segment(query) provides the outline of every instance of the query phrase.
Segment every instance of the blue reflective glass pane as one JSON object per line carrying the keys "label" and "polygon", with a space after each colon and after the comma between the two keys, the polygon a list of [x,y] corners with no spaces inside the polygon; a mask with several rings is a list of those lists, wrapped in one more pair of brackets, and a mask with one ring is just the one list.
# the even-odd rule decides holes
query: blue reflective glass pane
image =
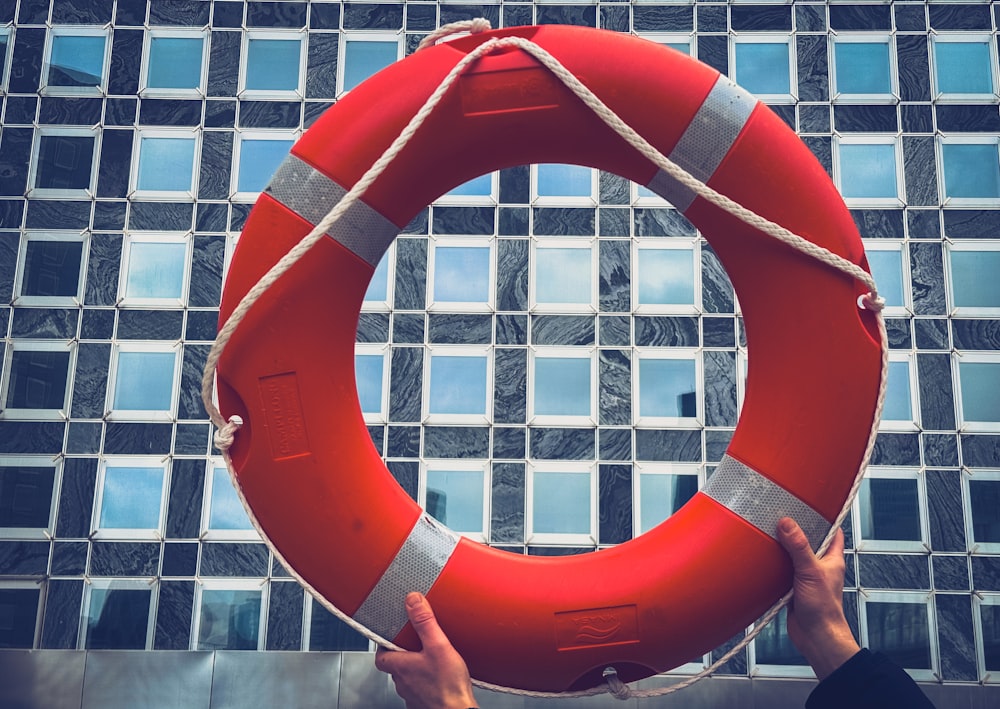
{"label": "blue reflective glass pane", "polygon": [[245,139],[240,142],[240,162],[239,166],[237,190],[241,192],[259,192],[264,189],[282,162],[288,155],[294,140],[275,140]]}
{"label": "blue reflective glass pane", "polygon": [[665,42],[665,46],[669,47],[684,54],[689,55],[691,54],[691,47],[690,42]]}
{"label": "blue reflective glass pane", "polygon": [[955,307],[1000,307],[1000,251],[950,251],[952,292]]}
{"label": "blue reflective glass pane", "polygon": [[109,465],[105,471],[99,524],[100,528],[123,529],[159,529],[160,523],[164,469],[160,467],[121,467]]}
{"label": "blue reflective glass pane", "polygon": [[591,360],[587,358],[555,357],[539,357],[534,360],[534,415],[590,416],[591,412]]}
{"label": "blue reflective glass pane", "polygon": [[133,242],[130,247],[126,283],[125,296],[132,298],[181,298],[183,293],[183,282],[186,264],[186,245],[182,243],[167,243]]}
{"label": "blue reflective glass pane", "polygon": [[971,479],[969,483],[969,494],[973,533],[973,538],[976,543],[1000,543],[1000,480],[981,480]]}
{"label": "blue reflective glass pane", "polygon": [[883,297],[887,306],[905,306],[903,291],[902,253],[898,250],[871,250],[866,253],[871,272],[877,284],[879,295]]}
{"label": "blue reflective glass pane", "polygon": [[47,81],[48,86],[85,87],[100,86],[103,71],[106,40],[105,36],[88,36],[54,35],[52,39],[49,70]]}
{"label": "blue reflective glass pane", "polygon": [[491,195],[492,189],[492,173],[487,173],[466,182],[446,193],[451,196],[487,196]]}
{"label": "blue reflective glass pane", "polygon": [[886,420],[892,420],[913,421],[912,411],[909,363],[904,361],[895,361],[889,363],[885,402],[882,417]]}
{"label": "blue reflective glass pane", "polygon": [[591,168],[581,166],[564,164],[538,164],[537,169],[537,192],[540,197],[590,197],[592,193],[592,172]]}
{"label": "blue reflective glass pane", "polygon": [[475,471],[427,470],[427,485],[426,508],[428,513],[453,530],[466,533],[483,533],[484,486],[483,471]]}
{"label": "blue reflective glass pane", "polygon": [[348,91],[354,88],[368,78],[396,61],[398,56],[398,42],[392,41],[348,40],[345,49],[344,64],[344,83],[343,90]]}
{"label": "blue reflective glass pane", "polygon": [[383,355],[355,355],[355,367],[357,388],[362,412],[377,414],[382,412],[382,397],[383,371],[385,359]]}
{"label": "blue reflective glass pane", "polygon": [[548,248],[536,250],[536,274],[535,284],[537,301],[541,303],[591,304],[592,274],[592,252],[589,247],[580,249],[574,248]]}
{"label": "blue reflective glass pane", "polygon": [[433,300],[441,302],[487,302],[489,296],[490,252],[489,247],[455,246],[436,246],[434,252],[435,266]]}
{"label": "blue reflective glass pane", "polygon": [[696,371],[695,361],[690,359],[639,359],[639,399],[640,417],[697,417]]}
{"label": "blue reflective glass pane", "polygon": [[943,154],[945,190],[947,198],[1000,198],[1000,162],[996,143],[976,144],[965,144],[947,143],[942,146]]}
{"label": "blue reflective glass pane", "polygon": [[918,495],[917,479],[876,478],[866,478],[862,483],[859,493],[859,512],[862,539],[874,540],[915,541],[921,540]]}
{"label": "blue reflective glass pane", "polygon": [[640,304],[694,304],[694,269],[693,254],[692,250],[666,249],[639,249],[638,254],[638,300]]}
{"label": "blue reflective glass pane", "polygon": [[113,408],[117,410],[170,411],[176,356],[175,352],[119,352],[114,394]]}
{"label": "blue reflective glass pane", "polygon": [[203,589],[201,599],[198,650],[257,650],[258,640],[260,622],[261,592],[257,590],[239,590]]}
{"label": "blue reflective glass pane", "polygon": [[932,669],[927,606],[923,603],[879,602],[868,601],[865,605],[866,612],[869,646],[872,650],[884,653],[899,666],[908,669]]}
{"label": "blue reflective glass pane", "polygon": [[245,509],[239,498],[229,473],[226,468],[213,468],[212,493],[210,506],[209,529],[218,530],[252,530],[253,526]]}
{"label": "blue reflective glass pane", "polygon": [[364,297],[364,301],[383,302],[387,301],[388,271],[388,255],[383,255],[374,271],[368,286]]}
{"label": "blue reflective glass pane", "polygon": [[138,169],[137,189],[142,190],[191,192],[192,191],[195,144],[195,138],[169,138],[145,137],[141,139]]}
{"label": "blue reflective glass pane", "polygon": [[487,358],[483,356],[457,356],[435,355],[431,358],[430,372],[429,409],[431,414],[485,414],[486,404],[486,384]]}
{"label": "blue reflective glass pane", "polygon": [[961,387],[963,417],[966,422],[1000,422],[1000,366],[1000,362],[981,362],[959,361],[959,375]]}
{"label": "blue reflective glass pane", "polygon": [[204,42],[203,38],[153,37],[150,41],[147,80],[147,87],[152,88],[177,89],[197,89],[201,84]]}
{"label": "blue reflective glass pane", "polygon": [[246,68],[246,90],[279,91],[293,91],[299,88],[300,57],[302,44],[299,39],[250,39],[248,43],[248,52]]}
{"label": "blue reflective glass pane", "polygon": [[839,144],[841,193],[846,198],[895,198],[897,194],[897,186],[895,148],[894,144]]}
{"label": "blue reflective glass pane", "polygon": [[532,525],[534,533],[591,534],[591,482],[589,473],[581,472],[535,472],[533,476],[533,506]]}
{"label": "blue reflective glass pane", "polygon": [[790,94],[789,61],[789,45],[785,43],[736,43],[735,53],[736,82],[749,92],[756,94]]}
{"label": "blue reflective glass pane", "polygon": [[844,94],[887,94],[891,92],[889,53],[889,46],[887,42],[838,42],[834,44],[835,52],[835,60],[837,91]]}
{"label": "blue reflective glass pane", "polygon": [[985,42],[935,42],[934,49],[938,91],[942,93],[973,94],[985,93],[989,94],[993,93],[993,83],[989,45]]}
{"label": "blue reflective glass pane", "polygon": [[697,475],[649,474],[642,474],[640,478],[640,511],[641,533],[645,533],[675,513],[698,491]]}
{"label": "blue reflective glass pane", "polygon": [[150,608],[151,590],[135,588],[95,588],[91,587],[90,602],[86,618],[86,648],[94,649],[142,650],[146,648]]}

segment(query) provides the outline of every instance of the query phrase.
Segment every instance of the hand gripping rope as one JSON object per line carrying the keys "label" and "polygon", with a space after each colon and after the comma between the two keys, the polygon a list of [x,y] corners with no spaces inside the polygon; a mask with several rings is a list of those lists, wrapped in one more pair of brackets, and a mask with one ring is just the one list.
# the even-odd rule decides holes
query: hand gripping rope
{"label": "hand gripping rope", "polygon": [[[884,404],[888,363],[888,337],[881,312],[884,306],[872,276],[859,266],[753,212],[703,183],[661,153],[623,121],[544,48],[522,37],[503,37],[485,42],[459,60],[396,139],[358,181],[311,231],[273,266],[245,295],[221,329],[209,353],[202,379],[202,399],[211,420],[217,429],[214,440],[232,474],[232,464],[228,451],[243,420],[235,415],[226,420],[214,402],[214,377],[219,360],[227,344],[245,316],[261,296],[319,241],[364,193],[403,149],[463,71],[481,57],[498,49],[515,47],[531,55],[550,71],[607,125],[645,157],[692,192],[765,234],[863,283],[870,291],[858,298],[858,306],[874,313],[881,341],[881,373],[875,413],[864,455],[846,500],[817,553],[822,556],[848,513],[872,454]],[[772,606],[737,644],[704,670],[673,685],[652,689],[634,689],[622,682],[613,667],[604,671],[605,685],[579,691],[555,693],[524,690],[473,680],[475,685],[489,690],[531,697],[580,697],[608,693],[619,699],[655,697],[672,693],[689,686],[710,675],[749,644],[792,598],[791,590]],[[464,32],[476,34],[491,30],[489,20],[478,18],[443,26],[423,39],[417,51],[433,45],[443,37]],[[395,644],[375,634],[314,593],[338,618],[369,639],[384,647],[400,650]],[[263,539],[268,538],[251,514],[254,524]],[[236,487],[242,501],[244,494]]]}

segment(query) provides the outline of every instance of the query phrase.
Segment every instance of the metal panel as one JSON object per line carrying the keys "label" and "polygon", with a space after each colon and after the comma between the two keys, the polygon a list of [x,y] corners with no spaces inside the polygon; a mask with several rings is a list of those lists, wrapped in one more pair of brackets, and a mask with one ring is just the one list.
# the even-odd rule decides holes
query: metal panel
{"label": "metal panel", "polygon": [[149,707],[159,709],[208,709],[212,682],[213,652],[123,651],[91,651],[87,653],[86,670],[83,686],[83,709],[133,709]]}
{"label": "metal panel", "polygon": [[66,650],[0,650],[0,705],[6,709],[80,709],[85,670],[85,652]]}
{"label": "metal panel", "polygon": [[331,709],[333,702],[332,698],[337,696],[341,670],[341,655],[336,653],[217,651],[211,691],[211,709],[246,709],[254,707],[287,707],[291,709]]}
{"label": "metal panel", "polygon": [[375,669],[374,664],[374,657],[371,653],[345,652],[342,656],[342,665],[338,708],[343,709],[367,708],[376,709],[403,709],[405,705],[395,692],[394,686],[389,676]]}

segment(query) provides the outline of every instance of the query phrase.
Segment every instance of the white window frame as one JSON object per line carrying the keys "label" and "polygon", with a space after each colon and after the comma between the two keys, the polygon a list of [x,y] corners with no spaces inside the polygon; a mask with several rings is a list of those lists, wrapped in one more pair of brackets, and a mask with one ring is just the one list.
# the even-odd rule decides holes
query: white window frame
{"label": "white window frame", "polygon": [[748,371],[748,352],[746,347],[738,347],[736,354],[736,371],[737,377],[736,381],[737,389],[737,414],[739,415],[742,411],[746,395]]}
{"label": "white window frame", "polygon": [[353,31],[348,30],[340,32],[340,40],[338,46],[338,58],[336,84],[337,89],[336,96],[340,98],[349,93],[352,89],[345,89],[346,56],[348,43],[352,41],[365,41],[391,43],[395,43],[397,48],[396,62],[404,57],[404,45],[401,33],[358,30]]}
{"label": "white window frame", "polygon": [[[587,313],[594,314],[598,312],[597,303],[599,287],[599,263],[598,250],[595,246],[597,240],[591,237],[575,238],[542,237],[531,239],[529,254],[529,308],[532,313],[561,314]],[[539,300],[537,292],[537,278],[538,254],[539,250],[558,249],[572,249],[586,250],[590,251],[590,300],[586,303],[562,303]]]}
{"label": "white window frame", "polygon": [[[932,98],[935,102],[974,103],[992,103],[997,100],[1000,83],[1000,76],[997,64],[997,49],[994,35],[982,32],[932,32],[930,36],[930,49],[929,64]],[[983,43],[987,45],[989,56],[989,66],[992,85],[992,93],[952,93],[942,92],[939,88],[939,79],[937,75],[937,45],[948,43]]]}
{"label": "white window frame", "polygon": [[[122,261],[120,270],[118,306],[126,308],[132,307],[181,309],[187,302],[189,293],[193,243],[190,233],[177,233],[133,232],[125,235],[122,253]],[[185,248],[185,263],[181,286],[181,295],[177,298],[152,298],[127,296],[127,288],[131,253],[133,245],[138,243],[143,244],[183,244]]]}
{"label": "white window frame", "polygon": [[85,577],[84,592],[80,615],[80,624],[77,642],[77,650],[88,650],[87,641],[88,619],[93,589],[148,590],[150,594],[146,633],[146,638],[144,650],[152,650],[154,639],[156,623],[156,610],[158,602],[159,588],[155,578],[97,578]]}
{"label": "white window frame", "polygon": [[[527,421],[529,425],[547,425],[564,426],[581,425],[596,426],[599,406],[599,390],[597,349],[593,347],[531,346],[528,350],[527,387]],[[538,359],[551,359],[554,358],[568,358],[590,361],[590,409],[588,415],[546,414],[536,414],[535,409],[535,390],[536,368],[535,364]]]}
{"label": "white window frame", "polygon": [[942,207],[995,207],[1000,206],[1000,197],[949,197],[946,190],[944,149],[944,145],[993,145],[998,154],[998,163],[1000,163],[1000,138],[984,134],[976,135],[958,135],[946,136],[938,134],[935,144],[938,169],[938,184]]}
{"label": "white window frame", "polygon": [[[441,195],[430,204],[434,205],[448,206],[453,205],[482,206],[491,206],[497,204],[499,199],[499,173],[496,171],[489,173],[490,181],[490,190],[488,195],[454,195],[447,192]],[[454,189],[465,183],[461,183],[460,185],[456,185]]]}
{"label": "white window frame", "polygon": [[912,313],[912,295],[911,272],[909,265],[909,252],[904,242],[897,240],[863,238],[863,246],[866,254],[876,251],[892,251],[900,254],[901,285],[903,300],[903,306],[886,306],[883,310],[884,316],[904,316]]}
{"label": "white window frame", "polygon": [[[780,677],[815,678],[815,672],[809,664],[796,665],[788,664],[772,664],[758,661],[756,649],[759,636],[749,645],[748,663],[750,668],[749,677]],[[784,614],[787,619],[787,606],[770,622],[770,627],[777,628],[780,616]]]}
{"label": "white window frame", "polygon": [[[657,348],[638,347],[634,349],[632,380],[633,424],[635,428],[655,428],[672,427],[691,428],[703,426],[705,421],[704,398],[705,394],[703,353],[699,348],[683,348],[679,347]],[[696,417],[679,417],[641,416],[640,365],[641,360],[693,360],[695,367]]]}
{"label": "white window frame", "polygon": [[48,520],[45,527],[0,527],[0,539],[51,539],[54,534],[56,513],[61,489],[63,465],[65,458],[60,455],[54,458],[46,456],[16,456],[2,455],[0,459],[0,467],[28,467],[53,468],[53,481]]}
{"label": "white window frame", "polygon": [[853,536],[855,551],[860,552],[916,552],[925,553],[929,552],[929,519],[925,476],[918,468],[895,468],[870,466],[865,474],[867,479],[894,479],[915,480],[917,489],[917,511],[921,540],[881,540],[863,539],[862,532],[860,502],[860,494],[856,495],[852,503]]}
{"label": "white window frame", "polygon": [[696,477],[698,490],[703,489],[706,481],[706,473],[704,465],[666,462],[636,462],[633,466],[633,538],[637,538],[644,533],[642,529],[643,525],[641,517],[641,478],[646,475],[657,476],[669,476],[690,475]]}
{"label": "white window frame", "polygon": [[832,152],[834,180],[838,192],[842,194],[842,185],[840,146],[845,145],[892,145],[894,149],[894,169],[896,192],[896,197],[843,197],[845,203],[850,207],[898,207],[903,206],[903,196],[905,192],[902,177],[903,173],[902,154],[899,137],[895,135],[878,136],[866,135],[852,135],[848,137],[835,135]]}
{"label": "white window frame", "polygon": [[858,609],[859,619],[859,632],[861,636],[861,646],[870,647],[866,605],[870,603],[882,602],[905,603],[916,605],[922,605],[926,608],[928,619],[928,638],[931,669],[919,669],[903,668],[915,681],[937,681],[940,665],[935,612],[933,606],[933,593],[926,591],[918,591],[912,592],[896,591],[867,590],[863,593],[857,594],[859,605]]}
{"label": "white window frame", "polygon": [[0,89],[6,92],[8,86],[12,56],[12,49],[15,39],[15,32],[12,26],[0,28],[0,35],[6,36],[6,45],[4,50],[0,59],[3,63],[0,69]]}
{"label": "white window frame", "polygon": [[[95,488],[90,538],[98,540],[162,540],[166,522],[170,484],[170,466],[167,460],[160,457],[110,456],[100,461]],[[105,479],[109,467],[161,468],[163,472],[162,478],[158,524],[156,528],[106,528],[101,526],[100,519],[103,508]]]}
{"label": "white window frame", "polygon": [[[970,484],[974,480],[995,481],[1000,482],[1000,470],[988,469],[972,469],[964,468],[962,477],[964,490],[963,501],[964,522],[968,549],[974,554],[1000,554],[1000,542],[977,542],[974,537],[974,522],[972,514],[972,496]],[[1000,681],[1000,675],[996,678]]]}
{"label": "white window frame", "polygon": [[728,44],[730,73],[730,77],[733,82],[737,82],[736,75],[737,70],[736,47],[741,44],[785,44],[788,48],[788,67],[789,93],[765,94],[755,94],[745,87],[742,87],[759,101],[771,104],[794,104],[797,100],[797,69],[796,52],[790,33],[780,32],[754,32],[743,34],[734,34]]}
{"label": "white window frame", "polygon": [[665,46],[671,44],[688,43],[688,48],[686,55],[697,58],[697,33],[693,32],[636,32],[637,36],[657,44]]}
{"label": "white window frame", "polygon": [[[536,546],[596,546],[598,542],[598,485],[597,464],[590,461],[532,461],[526,467],[526,490],[525,535],[526,544]],[[547,473],[587,473],[590,477],[590,533],[539,533],[534,531],[534,476],[536,472]]]}
{"label": "white window frame", "polygon": [[[180,342],[143,342],[124,342],[113,345],[108,382],[105,419],[109,420],[136,421],[171,421],[176,418],[183,357]],[[175,357],[170,406],[169,410],[127,410],[114,408],[114,396],[116,388],[119,363],[119,354],[124,352],[173,353]]]}
{"label": "white window frame", "polygon": [[489,535],[491,516],[491,466],[488,460],[478,460],[433,459],[421,461],[418,489],[418,503],[426,513],[427,499],[428,474],[431,470],[449,472],[482,472],[483,489],[482,531],[478,533],[452,529],[453,532],[476,542],[485,543],[489,542]]}
{"label": "white window frame", "polygon": [[[90,198],[94,196],[99,163],[98,157],[101,145],[101,132],[95,128],[79,127],[64,127],[42,126],[35,129],[29,170],[27,196],[31,198],[46,198],[67,199]],[[48,188],[35,186],[40,165],[42,138],[59,136],[70,137],[88,137],[93,138],[93,148],[91,156],[90,180],[87,188]]]}
{"label": "white window frame", "polygon": [[195,592],[190,643],[190,650],[199,651],[199,640],[202,617],[203,591],[208,590],[259,591],[261,595],[260,614],[258,621],[257,651],[265,649],[266,623],[269,599],[267,579],[200,579],[195,585]]}
{"label": "white window frame", "polygon": [[[304,98],[305,92],[306,73],[308,62],[308,51],[306,39],[306,30],[248,30],[243,32],[241,47],[241,57],[238,80],[238,98],[245,99],[280,98],[286,99],[293,98]],[[249,50],[251,40],[296,40],[300,43],[299,58],[298,81],[296,89],[250,89],[246,87]]]}
{"label": "white window frame", "polygon": [[[472,312],[485,313],[492,312],[495,308],[496,278],[497,271],[496,240],[491,237],[438,237],[432,235],[429,240],[426,299],[426,311],[431,312]],[[456,247],[471,247],[488,249],[487,297],[485,301],[434,301],[436,266],[436,255],[438,248]]]}
{"label": "white window frame", "polygon": [[[17,339],[10,342],[3,357],[3,377],[0,381],[0,420],[65,420],[69,418],[71,406],[71,394],[74,389],[77,349],[77,340],[66,341],[52,340],[21,340]],[[66,350],[69,352],[68,367],[62,409],[32,409],[6,408],[11,379],[14,351],[42,351],[57,352]]]}
{"label": "white window frame", "polygon": [[[386,249],[379,261],[385,260],[386,264],[386,296],[384,300],[362,300],[361,312],[388,312],[392,309],[394,300],[395,272],[395,240],[386,248]],[[376,264],[372,272],[373,275],[379,264]],[[366,294],[368,287],[366,284]],[[368,282],[370,285],[371,277]]]}
{"label": "white window frame", "polygon": [[[200,541],[262,541],[261,536],[254,527],[244,530],[228,530],[214,529],[209,526],[213,500],[214,476],[220,472],[224,475],[231,476],[223,458],[211,458],[207,461],[202,505]],[[233,486],[238,497],[243,501],[243,496],[239,488],[234,481]],[[248,511],[248,515],[253,525],[253,519]]]}
{"label": "white window frame", "polygon": [[[82,305],[84,286],[89,252],[90,236],[89,232],[26,231],[21,239],[15,275],[13,304],[19,306],[41,306],[48,307],[65,305],[78,307]],[[29,243],[47,241],[82,243],[79,273],[76,294],[72,296],[52,296],[20,295],[22,290],[27,268],[26,260]]]}
{"label": "white window frame", "polygon": [[985,639],[982,621],[982,607],[987,606],[1000,606],[1000,593],[990,592],[977,592],[972,595],[974,610],[973,614],[977,670],[980,681],[985,684],[1000,684],[1000,672],[993,670],[987,670],[985,666]]}
{"label": "white window frame", "polygon": [[[423,403],[422,421],[426,424],[488,424],[492,421],[493,400],[494,358],[491,346],[463,345],[435,345],[424,348],[423,367],[424,389],[426,393]],[[430,409],[431,383],[431,364],[434,356],[457,357],[469,357],[486,358],[485,393],[484,414],[432,413]],[[382,395],[387,396],[385,389]]]}
{"label": "white window frame", "polygon": [[994,318],[1000,316],[1000,305],[993,307],[959,306],[955,304],[954,289],[954,280],[951,257],[952,253],[969,251],[974,252],[986,251],[1000,253],[1000,239],[985,239],[981,240],[960,241],[946,240],[944,250],[946,291],[951,315],[962,317],[981,317]]}
{"label": "white window frame", "polygon": [[953,376],[955,387],[956,418],[959,432],[1000,432],[1000,422],[991,422],[965,421],[962,399],[962,394],[960,364],[964,362],[995,364],[1000,369],[1000,352],[957,352],[952,356]]}
{"label": "white window frame", "polygon": [[23,649],[36,649],[40,640],[42,625],[43,610],[45,605],[46,596],[45,592],[46,588],[45,584],[40,581],[28,580],[4,579],[0,581],[0,590],[38,590],[38,601],[36,609],[35,618],[34,629],[31,646]]}
{"label": "white window frame", "polygon": [[[673,238],[654,237],[632,239],[632,267],[631,287],[632,309],[634,314],[699,314],[702,310],[702,279],[701,246],[698,238]],[[655,250],[690,251],[692,255],[693,273],[693,304],[644,304],[639,302],[639,251],[653,251]]]}
{"label": "white window frame", "polygon": [[[361,411],[366,424],[377,424],[386,423],[388,419],[389,401],[389,391],[391,360],[389,356],[389,345],[385,343],[355,343],[355,358],[359,355],[368,356],[381,356],[383,361],[381,394],[380,401],[380,409],[379,413]],[[355,383],[356,381],[356,365],[354,365]]]}
{"label": "white window frame", "polygon": [[[182,97],[204,97],[206,92],[209,62],[205,60],[210,52],[210,33],[205,30],[189,30],[174,28],[169,29],[149,28],[144,34],[139,96],[144,97],[177,98]],[[174,88],[148,87],[148,80],[151,63],[151,52],[152,40],[161,38],[186,39],[202,39],[202,49],[201,68],[198,86],[194,88]]]}
{"label": "white window frame", "polygon": [[[599,170],[585,166],[573,165],[590,171],[591,190],[588,196],[547,196],[539,195],[538,188],[538,164],[531,164],[529,176],[531,206],[582,207],[594,207],[598,206],[599,184]],[[544,163],[548,164],[564,164],[562,163]]]}
{"label": "white window frame", "polygon": [[[886,33],[837,33],[831,37],[829,56],[830,75],[830,94],[833,102],[846,104],[853,103],[869,104],[880,103],[895,103],[899,101],[899,88],[895,41],[893,35]],[[874,44],[885,42],[888,46],[888,65],[890,85],[889,93],[855,93],[841,92],[837,87],[836,52],[838,45],[853,44]]]}
{"label": "white window frame", "polygon": [[[201,134],[200,129],[144,129],[135,131],[130,181],[130,197],[141,198],[148,198],[165,201],[190,201],[194,199],[198,188],[200,168],[201,148]],[[139,170],[142,140],[146,138],[161,139],[173,139],[194,140],[194,146],[190,187],[186,190],[171,190],[139,189],[138,184],[140,175]]]}
{"label": "white window frame", "polygon": [[[109,74],[111,49],[110,30],[106,28],[87,26],[65,25],[67,26],[50,26],[46,34],[40,81],[40,88],[39,93],[43,96],[106,96]],[[53,42],[54,38],[62,36],[75,36],[104,37],[103,59],[100,85],[93,87],[63,86],[48,85],[48,80],[50,71]]]}
{"label": "white window frame", "polygon": [[908,362],[911,420],[896,420],[883,418],[880,420],[879,431],[915,431],[920,430],[920,414],[919,387],[916,362],[914,354],[910,352],[890,350],[888,357],[890,362]]}
{"label": "white window frame", "polygon": [[300,130],[282,130],[241,130],[236,133],[233,149],[233,167],[231,171],[231,184],[230,188],[231,200],[235,202],[245,202],[252,203],[256,201],[262,192],[244,191],[239,190],[239,171],[242,154],[243,140],[263,141],[267,140],[274,141],[290,141],[294,144],[302,134]]}

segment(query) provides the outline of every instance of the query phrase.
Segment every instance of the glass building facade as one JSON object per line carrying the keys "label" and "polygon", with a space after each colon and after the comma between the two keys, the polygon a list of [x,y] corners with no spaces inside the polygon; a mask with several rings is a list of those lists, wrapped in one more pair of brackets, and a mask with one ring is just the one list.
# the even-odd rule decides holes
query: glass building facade
{"label": "glass building facade", "polygon": [[[990,2],[491,2],[244,2],[233,0],[5,0],[0,7],[0,620],[0,700],[16,706],[118,706],[124,666],[134,675],[186,677],[187,706],[219,706],[242,697],[239,684],[213,686],[214,677],[323,676],[304,706],[394,706],[388,681],[370,673],[369,644],[326,612],[282,569],[252,528],[217,453],[200,399],[200,372],[215,333],[225,270],[253,202],[293,143],[326,108],[368,76],[409,53],[438,25],[484,15],[496,28],[536,23],[574,24],[631,33],[696,56],[756,94],[801,136],[841,190],[865,243],[870,264],[884,294],[891,350],[887,404],[869,474],[848,520],[846,611],[860,641],[888,654],[923,682],[939,706],[1000,706],[1000,71],[997,38],[1000,11]],[[356,362],[359,396],[370,433],[395,478],[428,512],[468,537],[517,553],[548,556],[583,553],[625,542],[666,518],[703,485],[727,447],[741,409],[747,363],[739,306],[719,259],[693,226],[660,197],[615,175],[564,164],[505,168],[443,195],[404,230],[376,271],[360,317]],[[689,697],[724,707],[731,686],[786,706],[801,705],[812,672],[788,641],[782,618]],[[724,646],[676,671],[690,675],[725,650]],[[487,706],[523,706],[501,698],[483,697]]]}

